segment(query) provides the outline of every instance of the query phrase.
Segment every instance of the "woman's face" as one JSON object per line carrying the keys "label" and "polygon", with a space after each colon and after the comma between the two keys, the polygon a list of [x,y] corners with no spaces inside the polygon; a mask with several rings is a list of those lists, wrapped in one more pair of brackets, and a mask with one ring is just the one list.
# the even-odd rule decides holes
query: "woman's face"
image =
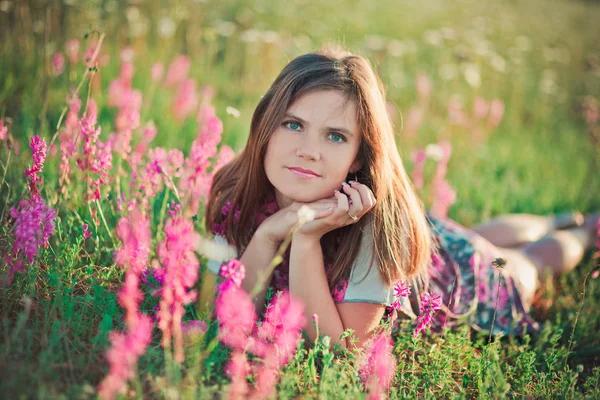
{"label": "woman's face", "polygon": [[[334,196],[335,189],[341,190],[341,182],[346,179],[349,172],[355,172],[361,166],[357,158],[361,138],[357,121],[356,103],[352,100],[348,101],[343,93],[333,90],[320,90],[311,92],[303,96],[290,106],[280,124],[273,134],[269,141],[264,162],[264,166],[267,177],[275,189],[275,195],[280,208],[286,207],[294,201],[309,202]],[[312,171],[304,174],[297,169]]]}

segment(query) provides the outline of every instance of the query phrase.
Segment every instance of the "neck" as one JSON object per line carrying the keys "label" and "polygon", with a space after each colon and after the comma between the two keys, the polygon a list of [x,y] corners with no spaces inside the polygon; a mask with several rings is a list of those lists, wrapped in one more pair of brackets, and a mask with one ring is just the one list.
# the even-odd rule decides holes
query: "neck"
{"label": "neck", "polygon": [[293,199],[287,197],[282,195],[279,191],[275,191],[275,196],[279,209],[283,209],[283,208],[287,207],[293,203]]}

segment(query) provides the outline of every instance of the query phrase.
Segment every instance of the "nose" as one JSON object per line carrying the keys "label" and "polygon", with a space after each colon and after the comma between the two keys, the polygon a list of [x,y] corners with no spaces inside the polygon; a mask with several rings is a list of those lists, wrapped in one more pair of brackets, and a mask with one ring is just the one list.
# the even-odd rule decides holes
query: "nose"
{"label": "nose", "polygon": [[317,139],[313,138],[307,133],[306,136],[298,143],[296,153],[297,157],[318,161],[320,158],[320,145]]}

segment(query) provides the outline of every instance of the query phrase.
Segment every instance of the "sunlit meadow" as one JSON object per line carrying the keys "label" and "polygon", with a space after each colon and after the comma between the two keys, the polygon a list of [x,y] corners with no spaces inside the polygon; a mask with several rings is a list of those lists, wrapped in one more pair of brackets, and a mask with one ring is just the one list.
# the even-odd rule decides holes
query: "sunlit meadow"
{"label": "sunlit meadow", "polygon": [[[494,337],[462,327],[436,334],[427,329],[428,318],[439,309],[439,298],[426,297],[423,319],[383,321],[380,333],[361,352],[338,349],[324,336],[312,344],[302,337],[302,328],[319,320],[305,321],[302,303],[285,293],[269,293],[270,306],[264,316],[253,315],[250,295],[239,288],[245,269],[228,251],[213,244],[204,228],[204,208],[213,174],[244,146],[255,105],[286,62],[327,42],[340,43],[371,60],[386,85],[400,153],[426,206],[435,214],[451,218],[467,226],[496,215],[519,212],[545,214],[576,210],[583,212],[600,211],[600,5],[591,1],[362,1],[110,1],[1,1],[0,6],[0,355],[0,393],[7,398],[262,398],[443,398],[600,397],[600,308],[599,250],[590,251],[575,271],[556,279],[547,278],[538,293],[533,315],[543,322],[540,332],[522,337]],[[199,293],[209,257],[224,259],[213,307],[205,307],[206,293]],[[411,288],[396,286],[398,299]]]}

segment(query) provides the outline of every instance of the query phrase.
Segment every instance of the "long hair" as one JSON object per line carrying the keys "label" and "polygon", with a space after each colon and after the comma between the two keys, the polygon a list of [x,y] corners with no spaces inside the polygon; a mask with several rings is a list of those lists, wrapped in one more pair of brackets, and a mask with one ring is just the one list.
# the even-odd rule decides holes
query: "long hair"
{"label": "long hair", "polygon": [[[316,90],[338,90],[355,102],[361,141],[358,156],[362,161],[362,168],[355,173],[358,181],[372,189],[377,204],[356,223],[329,232],[321,239],[325,258],[333,263],[329,283],[332,287],[338,281],[349,277],[352,264],[357,257],[365,224],[370,224],[373,250],[372,261],[376,260],[384,281],[390,285],[398,279],[424,278],[427,265],[431,258],[432,238],[423,207],[406,172],[396,146],[393,126],[386,109],[385,88],[366,58],[332,47],[325,47],[319,51],[299,56],[287,64],[259,103],[253,115],[248,140],[245,147],[234,159],[217,171],[214,177],[206,211],[206,230],[214,233],[213,223],[219,224],[225,221],[227,242],[234,244],[239,254],[243,253],[254,233],[255,215],[260,203],[273,187],[267,178],[264,168],[264,159],[268,143],[274,131],[281,123],[288,108],[303,95]],[[238,219],[232,211],[225,217],[220,213],[227,200],[231,201],[233,210],[240,209]],[[353,172],[346,179],[356,178]]]}

